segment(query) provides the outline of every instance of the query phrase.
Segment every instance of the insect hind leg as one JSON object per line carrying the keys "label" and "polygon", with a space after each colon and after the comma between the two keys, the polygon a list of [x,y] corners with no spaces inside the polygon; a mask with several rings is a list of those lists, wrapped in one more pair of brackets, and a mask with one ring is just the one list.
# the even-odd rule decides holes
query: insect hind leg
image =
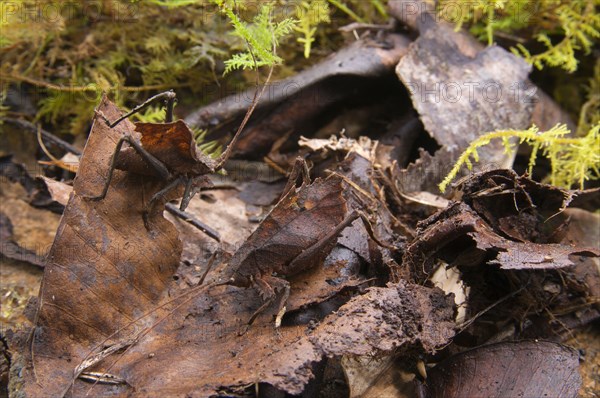
{"label": "insect hind leg", "polygon": [[278,310],[275,323],[275,328],[279,327],[281,323],[281,319],[285,313],[286,308],[285,305],[286,304],[290,294],[290,285],[288,281],[274,276],[264,276],[254,280],[254,286],[263,300],[265,301],[254,313],[249,320],[247,324],[249,326],[253,323],[260,314],[274,302],[277,297],[277,293],[283,291],[278,304]]}

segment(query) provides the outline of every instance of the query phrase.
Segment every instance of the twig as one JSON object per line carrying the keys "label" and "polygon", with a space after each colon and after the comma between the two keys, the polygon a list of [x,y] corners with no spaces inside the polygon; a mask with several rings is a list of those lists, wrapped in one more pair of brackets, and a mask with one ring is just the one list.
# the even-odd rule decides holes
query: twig
{"label": "twig", "polygon": [[[40,129],[41,136],[46,140],[53,145],[81,157],[82,151],[63,140],[57,137],[51,133],[42,129]],[[10,118],[3,118],[2,120],[7,123],[18,126],[23,129],[31,132],[38,135],[38,126],[28,121],[22,119]]]}
{"label": "twig", "polygon": [[[98,85],[92,84],[84,86],[74,86],[60,85],[19,75],[0,73],[0,78],[7,79],[12,79],[24,82],[51,90],[63,92],[88,92],[92,91],[96,92],[100,92],[101,90]],[[136,87],[138,86],[115,86],[109,87],[107,91],[117,91],[117,90],[129,92],[139,92],[155,90],[162,90],[169,88],[186,87],[190,85],[189,83],[181,83],[177,84],[160,84]]]}

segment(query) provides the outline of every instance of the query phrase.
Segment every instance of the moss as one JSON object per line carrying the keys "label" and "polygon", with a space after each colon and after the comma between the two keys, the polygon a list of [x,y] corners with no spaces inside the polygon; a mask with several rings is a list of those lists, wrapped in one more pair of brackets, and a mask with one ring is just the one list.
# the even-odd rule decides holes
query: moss
{"label": "moss", "polygon": [[[474,2],[470,0],[443,0],[438,3],[438,12],[441,17],[456,23],[457,29],[468,24],[472,33],[485,40],[490,46],[498,38],[504,38],[514,42],[512,49],[514,53],[522,56],[530,63],[540,69],[544,66],[558,66],[569,72],[576,71],[578,63],[578,50],[588,55],[600,36],[600,15],[595,11],[599,0],[483,0]],[[533,53],[531,48],[536,47],[532,40],[542,45],[543,50]]]}
{"label": "moss", "polygon": [[[33,92],[32,98],[38,107],[37,119],[55,133],[81,134],[87,131],[91,114],[102,91],[108,92],[119,106],[132,106],[161,90],[176,89],[182,102],[195,107],[216,99],[225,61],[246,51],[246,44],[222,12],[230,2],[221,0],[155,0],[143,1],[117,0],[90,2],[82,1],[21,0],[1,3],[0,40],[2,90],[11,85],[20,85],[24,92]],[[351,18],[333,6],[328,12],[336,16],[328,23],[320,23],[305,13],[315,31],[295,31],[289,39],[278,38],[277,58],[286,60],[287,66],[276,69],[273,79],[289,76],[313,61],[304,59],[305,52],[318,57],[327,55],[341,38],[337,28],[350,22]],[[291,29],[290,18],[298,18],[304,6],[298,1],[274,2],[273,19],[276,23],[288,20],[281,28]],[[384,5],[377,0],[367,2],[348,1],[348,7],[355,7],[357,13],[366,19],[379,14]],[[237,0],[236,4],[240,22],[250,24],[260,11],[256,2]],[[230,73],[227,85],[243,88],[254,83],[254,76],[243,73]],[[0,108],[0,112],[6,113],[8,109]]]}
{"label": "moss", "polygon": [[479,137],[472,142],[459,158],[453,168],[439,186],[440,190],[444,192],[449,183],[453,180],[464,165],[471,169],[472,165],[471,159],[479,161],[477,149],[489,144],[492,140],[501,139],[507,153],[513,152],[513,148],[510,139],[514,137],[519,139],[520,143],[528,143],[532,148],[528,168],[531,175],[539,151],[549,160],[551,165],[551,172],[549,178],[549,183],[555,186],[566,188],[576,187],[580,189],[584,189],[584,183],[588,180],[595,180],[600,178],[600,123],[596,123],[584,137],[568,138],[570,132],[565,125],[558,125],[545,132],[541,132],[534,126],[524,131],[510,130],[490,132]]}

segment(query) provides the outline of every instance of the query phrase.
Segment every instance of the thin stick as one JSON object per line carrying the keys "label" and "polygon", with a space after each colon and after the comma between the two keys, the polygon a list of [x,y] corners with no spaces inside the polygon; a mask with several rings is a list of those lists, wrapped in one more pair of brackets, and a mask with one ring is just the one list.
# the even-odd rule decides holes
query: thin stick
{"label": "thin stick", "polygon": [[41,131],[41,127],[39,124],[38,127],[37,140],[39,145],[42,150],[51,160],[50,162],[38,161],[39,164],[55,165],[61,168],[70,172],[76,173],[78,169],[78,163],[73,165],[68,164],[57,158],[53,156],[44,143],[42,137]]}
{"label": "thin stick", "polygon": [[[224,153],[219,158],[215,171],[219,170],[222,168],[229,157],[234,147],[249,119],[253,113],[268,84],[270,81],[274,69],[274,65],[270,66],[268,75],[262,88],[260,91],[258,90],[260,85],[260,74],[258,68],[258,63],[251,46],[249,42],[245,40],[254,63],[256,71],[256,90],[252,102],[235,134]],[[273,53],[276,54],[276,49],[275,40],[273,40]]]}

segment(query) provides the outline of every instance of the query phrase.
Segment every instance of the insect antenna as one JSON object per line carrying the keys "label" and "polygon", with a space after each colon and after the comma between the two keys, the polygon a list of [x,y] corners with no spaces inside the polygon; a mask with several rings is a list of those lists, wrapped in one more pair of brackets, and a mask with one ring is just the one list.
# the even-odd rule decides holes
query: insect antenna
{"label": "insect antenna", "polygon": [[167,123],[172,122],[173,118],[173,114],[174,104],[176,100],[176,93],[172,90],[168,90],[168,91],[157,94],[143,102],[143,103],[136,106],[128,112],[112,122],[107,122],[110,128],[113,128],[117,125],[122,121],[135,114],[141,111],[149,106],[154,103],[162,100],[166,102],[166,115],[165,120]]}

